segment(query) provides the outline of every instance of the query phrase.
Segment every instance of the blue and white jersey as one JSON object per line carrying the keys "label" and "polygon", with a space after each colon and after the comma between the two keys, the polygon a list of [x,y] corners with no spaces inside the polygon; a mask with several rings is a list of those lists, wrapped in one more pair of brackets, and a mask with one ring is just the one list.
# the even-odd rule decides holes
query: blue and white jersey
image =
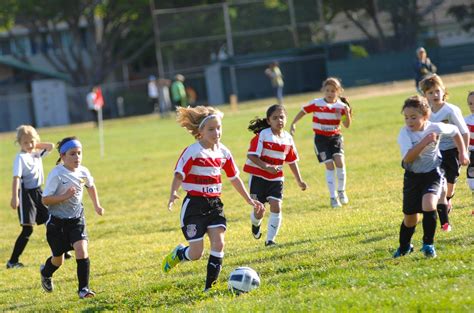
{"label": "blue and white jersey", "polygon": [[411,131],[408,127],[404,126],[399,133],[398,142],[400,146],[402,161],[408,152],[424,138],[431,133],[436,133],[438,136],[438,140],[426,146],[418,156],[412,163],[408,163],[402,162],[403,167],[407,170],[416,173],[427,173],[439,167],[441,163],[441,157],[439,145],[443,137],[451,138],[460,132],[455,125],[440,123],[432,123],[427,121],[422,131]]}
{"label": "blue and white jersey", "polygon": [[50,214],[58,218],[66,219],[82,217],[84,215],[82,202],[83,192],[83,187],[91,188],[94,184],[94,180],[89,171],[86,167],[80,166],[72,172],[62,164],[58,165],[49,173],[43,193],[43,197],[61,195],[65,193],[69,188],[73,187],[77,190],[74,196],[65,201],[54,205],[50,205],[48,209]]}
{"label": "blue and white jersey", "polygon": [[25,152],[21,152],[16,155],[13,165],[13,177],[19,177],[24,188],[29,189],[34,189],[39,187],[43,184],[44,180],[44,176],[42,158],[50,153],[46,150],[40,150],[35,152],[29,153]]}
{"label": "blue and white jersey", "polygon": [[[459,130],[462,136],[463,135],[469,132],[469,131],[461,111],[458,107],[452,104],[445,102],[439,111],[431,113],[430,117],[430,121],[434,123],[443,123],[455,125]],[[445,137],[441,139],[439,146],[439,150],[443,151],[451,149],[456,148],[456,146],[452,138],[448,137]]]}

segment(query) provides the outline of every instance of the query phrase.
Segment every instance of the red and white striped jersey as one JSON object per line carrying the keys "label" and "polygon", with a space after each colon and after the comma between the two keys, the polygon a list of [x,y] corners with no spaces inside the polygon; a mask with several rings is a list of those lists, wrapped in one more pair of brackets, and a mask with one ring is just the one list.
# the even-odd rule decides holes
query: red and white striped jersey
{"label": "red and white striped jersey", "polygon": [[464,119],[467,125],[468,129],[470,133],[470,136],[468,149],[469,151],[473,151],[474,149],[474,114],[472,114],[470,115],[465,117]]}
{"label": "red and white striped jersey", "polygon": [[183,177],[182,187],[190,196],[215,197],[220,196],[222,188],[221,173],[222,168],[229,179],[234,179],[238,177],[239,173],[238,169],[229,150],[220,142],[214,150],[204,148],[198,141],[184,149],[175,167],[175,173],[180,173]]}
{"label": "red and white striped jersey", "polygon": [[[258,156],[263,161],[272,165],[282,166],[285,162],[290,164],[298,161],[297,151],[292,137],[289,133],[285,131],[279,136],[274,135],[271,128],[266,128],[252,138],[248,152],[248,154],[252,154]],[[276,174],[269,173],[258,166],[249,159],[247,158],[243,171],[248,173],[271,181],[283,181],[284,179],[283,171],[280,171]]]}
{"label": "red and white striped jersey", "polygon": [[315,99],[306,105],[303,106],[302,109],[305,113],[313,113],[313,130],[315,134],[327,136],[331,136],[335,135],[340,134],[340,124],[342,116],[346,115],[346,105],[339,100],[334,103],[328,103],[322,98],[318,98],[320,99]]}

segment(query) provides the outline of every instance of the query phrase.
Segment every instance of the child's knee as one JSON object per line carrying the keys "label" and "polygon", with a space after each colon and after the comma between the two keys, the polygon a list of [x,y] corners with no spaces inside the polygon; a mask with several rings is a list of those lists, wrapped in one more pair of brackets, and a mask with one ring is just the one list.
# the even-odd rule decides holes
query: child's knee
{"label": "child's knee", "polygon": [[190,260],[195,261],[193,260],[198,260],[202,257],[203,253],[203,249],[195,249],[189,248],[188,252],[188,256]]}
{"label": "child's knee", "polygon": [[54,266],[58,267],[62,266],[64,262],[64,258],[62,254],[61,256],[54,256],[51,258],[51,262]]}

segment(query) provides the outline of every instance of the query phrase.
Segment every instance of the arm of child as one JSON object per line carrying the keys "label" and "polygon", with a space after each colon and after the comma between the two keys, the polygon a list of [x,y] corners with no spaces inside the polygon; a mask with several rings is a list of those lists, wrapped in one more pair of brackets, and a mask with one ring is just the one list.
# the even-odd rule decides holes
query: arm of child
{"label": "arm of child", "polygon": [[342,121],[345,128],[349,128],[351,124],[352,119],[351,108],[347,105],[346,104],[345,113],[345,117]]}
{"label": "arm of child", "polygon": [[47,142],[38,142],[37,144],[36,142],[35,148],[41,150],[45,150],[49,152],[53,150],[55,145],[53,143]]}
{"label": "arm of child", "polygon": [[76,190],[74,187],[70,187],[64,194],[58,195],[44,196],[42,199],[43,204],[47,206],[57,204],[67,200],[74,196]]}
{"label": "arm of child", "polygon": [[240,177],[237,176],[230,180],[232,185],[239,194],[244,198],[246,202],[255,208],[255,214],[259,215],[264,212],[264,205],[258,201],[251,198],[244,185]]}
{"label": "arm of child", "polygon": [[105,209],[100,205],[98,193],[96,188],[94,184],[93,186],[87,188],[87,191],[92,202],[94,206],[96,213],[101,216],[104,214]]}
{"label": "arm of child", "polygon": [[178,194],[178,191],[181,185],[183,180],[183,176],[179,173],[175,173],[174,176],[171,186],[170,198],[169,199],[168,204],[167,206],[169,211],[171,211],[175,201],[180,198]]}
{"label": "arm of child", "polygon": [[423,150],[428,144],[436,142],[438,140],[438,136],[437,134],[433,132],[424,137],[424,138],[406,153],[403,159],[404,164],[405,163],[411,163],[415,161],[415,160]]}
{"label": "arm of child", "polygon": [[468,165],[469,163],[469,158],[464,142],[463,138],[459,132],[457,132],[453,139],[457,147],[459,156],[458,156],[460,164],[463,165]]}
{"label": "arm of child", "polygon": [[291,122],[290,133],[293,136],[296,130],[296,124],[306,113],[305,111],[301,110],[295,117],[292,123]]}
{"label": "arm of child", "polygon": [[16,176],[13,177],[12,186],[12,191],[11,204],[10,204],[12,209],[15,210],[19,207],[19,191],[20,181],[20,177]]}
{"label": "arm of child", "polygon": [[281,166],[273,165],[267,163],[259,158],[257,155],[253,154],[248,154],[247,156],[249,160],[250,160],[259,167],[264,170],[272,174],[277,174],[280,170],[281,172]]}
{"label": "arm of child", "polygon": [[290,163],[288,164],[298,184],[298,185],[303,191],[306,190],[307,186],[307,184],[302,180],[297,162],[293,162],[295,163]]}

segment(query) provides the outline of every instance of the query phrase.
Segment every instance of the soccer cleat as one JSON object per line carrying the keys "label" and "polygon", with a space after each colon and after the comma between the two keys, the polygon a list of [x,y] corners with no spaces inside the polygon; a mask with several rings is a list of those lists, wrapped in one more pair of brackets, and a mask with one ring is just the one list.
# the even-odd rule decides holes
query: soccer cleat
{"label": "soccer cleat", "polygon": [[330,198],[330,204],[332,208],[338,208],[342,206],[341,203],[340,203],[338,198]]}
{"label": "soccer cleat", "polygon": [[52,281],[52,277],[47,277],[43,276],[42,271],[44,269],[44,265],[42,265],[40,266],[41,284],[43,289],[47,292],[52,292],[54,288],[53,282]]}
{"label": "soccer cleat", "polygon": [[162,265],[162,270],[166,273],[168,272],[179,263],[182,261],[179,259],[177,254],[178,250],[183,249],[185,245],[180,244],[174,248],[163,260]]}
{"label": "soccer cleat", "polygon": [[278,244],[272,240],[268,240],[265,242],[265,246],[275,246]]}
{"label": "soccer cleat", "polygon": [[400,246],[396,251],[393,256],[393,258],[398,258],[405,255],[412,253],[414,250],[414,248],[412,244],[410,244],[408,249],[406,249],[402,250]]}
{"label": "soccer cleat", "polygon": [[87,287],[85,287],[78,291],[78,294],[80,299],[91,298],[95,297],[95,292],[94,292]]}
{"label": "soccer cleat", "polygon": [[6,265],[7,270],[8,269],[19,268],[25,267],[24,266],[22,263],[18,262],[13,263],[9,261],[8,261]]}
{"label": "soccer cleat", "polygon": [[260,231],[260,226],[256,226],[252,224],[252,234],[255,239],[260,239],[262,235],[262,233]]}
{"label": "soccer cleat", "polygon": [[435,258],[437,255],[435,250],[434,245],[423,244],[423,246],[420,251],[424,253],[425,257],[430,258]]}
{"label": "soccer cleat", "polygon": [[347,195],[344,190],[340,190],[339,192],[338,190],[338,197],[340,201],[340,203],[344,205],[344,204],[348,204],[349,203],[349,199],[348,199]]}
{"label": "soccer cleat", "polygon": [[445,232],[450,232],[452,229],[451,225],[448,223],[446,223],[441,226],[441,230]]}

